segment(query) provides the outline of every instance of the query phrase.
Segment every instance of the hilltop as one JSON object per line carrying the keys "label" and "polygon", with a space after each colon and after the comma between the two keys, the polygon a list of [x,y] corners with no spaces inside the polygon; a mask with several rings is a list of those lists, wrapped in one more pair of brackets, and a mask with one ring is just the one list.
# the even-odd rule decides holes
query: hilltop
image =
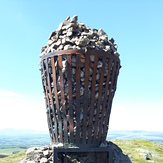
{"label": "hilltop", "polygon": [[[127,154],[133,162],[139,163],[150,162],[154,161],[160,163],[158,162],[163,162],[163,134],[162,132],[158,132],[136,131],[113,131],[109,130],[108,134],[107,139],[108,140],[116,144],[123,150],[124,154]],[[15,160],[20,160],[24,158],[25,158],[25,152],[28,148],[33,147],[45,146],[45,145],[49,146],[50,142],[50,138],[48,133],[46,132],[40,132],[25,130],[20,130],[6,129],[4,130],[0,130],[0,163],[10,163],[14,162],[12,163],[18,162]],[[149,160],[147,162],[146,158],[148,159],[149,156]],[[7,158],[2,158],[5,157]]]}
{"label": "hilltop", "polygon": [[[113,140],[112,142],[116,144],[122,149],[123,153],[128,155],[130,159],[133,163],[150,163],[148,162],[162,163],[163,161],[163,145],[161,145],[157,143],[152,142],[144,140]],[[13,154],[5,158],[1,158],[0,161],[0,163],[13,163],[21,161],[24,157],[25,159],[25,151],[22,151],[17,154]]]}
{"label": "hilltop", "polygon": [[161,145],[158,143],[153,142],[145,140],[112,140],[112,142],[113,142],[119,146],[123,151],[123,153],[128,155],[130,159],[133,163],[142,163],[149,162],[158,163],[162,163],[163,161],[163,145]]}

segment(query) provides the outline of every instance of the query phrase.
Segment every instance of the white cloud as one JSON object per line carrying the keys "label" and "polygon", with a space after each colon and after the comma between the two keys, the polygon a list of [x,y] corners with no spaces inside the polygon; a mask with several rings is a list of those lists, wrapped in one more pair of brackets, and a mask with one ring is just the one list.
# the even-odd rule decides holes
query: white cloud
{"label": "white cloud", "polygon": [[46,111],[45,106],[44,99],[41,100],[36,98],[34,99],[25,96],[15,92],[9,91],[0,91],[0,129],[5,128],[25,129],[42,130],[47,130]]}
{"label": "white cloud", "polygon": [[139,102],[132,100],[134,101],[119,101],[115,100],[113,104],[110,120],[109,128],[113,130],[138,130],[157,131],[163,131],[163,125],[162,127],[163,121],[163,117],[162,119],[163,111],[163,105],[161,101],[139,101]]}

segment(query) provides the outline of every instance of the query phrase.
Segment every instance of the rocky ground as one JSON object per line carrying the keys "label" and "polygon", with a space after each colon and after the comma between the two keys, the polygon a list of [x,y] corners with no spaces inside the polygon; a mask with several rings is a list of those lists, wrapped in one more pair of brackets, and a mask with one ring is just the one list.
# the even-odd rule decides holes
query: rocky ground
{"label": "rocky ground", "polygon": [[[103,163],[107,162],[107,153],[93,153],[89,152],[91,153],[72,153],[64,154],[60,153],[58,156],[58,163],[62,163],[62,161],[65,163],[99,163],[103,162]],[[53,163],[53,152],[52,147],[46,146],[42,147],[37,147],[29,148],[26,152],[26,158],[21,161],[21,163]],[[116,163],[131,163],[131,162],[128,156],[124,154],[123,154],[122,150],[115,144],[110,142],[106,144],[107,147],[111,149],[113,156],[113,162]]]}

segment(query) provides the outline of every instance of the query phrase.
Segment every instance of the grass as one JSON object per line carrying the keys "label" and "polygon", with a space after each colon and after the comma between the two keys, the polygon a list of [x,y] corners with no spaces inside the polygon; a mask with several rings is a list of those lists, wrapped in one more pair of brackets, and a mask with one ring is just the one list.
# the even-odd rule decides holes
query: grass
{"label": "grass", "polygon": [[[112,142],[116,144],[122,149],[123,153],[128,155],[133,163],[139,163],[152,162],[152,161],[156,163],[163,163],[163,146],[159,144],[152,142],[144,140],[113,140]],[[141,154],[140,150],[141,151],[149,151],[151,153],[153,157],[149,160],[145,160]]]}
{"label": "grass", "polygon": [[[6,155],[15,154],[19,152],[25,150],[23,148],[15,147],[10,147],[8,148],[0,148],[0,154]],[[1,158],[1,157],[0,156],[0,158]]]}
{"label": "grass", "polygon": [[[144,140],[112,140],[112,142],[116,144],[122,149],[123,153],[128,155],[133,163],[147,163],[152,162],[159,163],[163,163],[163,145],[162,145],[152,142]],[[10,148],[8,149],[4,149],[3,153],[4,152],[9,154],[9,156],[4,158],[0,158],[0,162],[1,163],[18,163],[25,158],[25,150],[17,148]],[[141,150],[146,151],[147,151],[151,152],[153,157],[149,160],[145,160],[141,154],[140,153]],[[0,149],[0,157],[2,156],[3,157],[7,155],[3,154],[2,155],[2,149]],[[21,150],[20,152],[15,154],[11,154],[13,151],[18,151],[16,150]]]}
{"label": "grass", "polygon": [[0,163],[18,163],[25,158],[25,150],[22,151],[16,154],[12,154],[7,157],[4,158],[0,158]]}

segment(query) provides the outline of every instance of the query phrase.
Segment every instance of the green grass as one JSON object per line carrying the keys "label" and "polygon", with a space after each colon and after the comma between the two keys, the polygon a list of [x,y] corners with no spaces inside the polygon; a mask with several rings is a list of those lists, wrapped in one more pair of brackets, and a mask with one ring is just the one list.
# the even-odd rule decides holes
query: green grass
{"label": "green grass", "polygon": [[[4,154],[9,155],[15,153],[17,153],[24,150],[23,148],[15,147],[12,147],[8,148],[0,148],[0,154],[3,154],[6,155]],[[0,158],[1,158],[1,157],[0,156]]]}
{"label": "green grass", "polygon": [[0,158],[0,163],[18,163],[25,158],[25,150],[22,151],[16,154],[12,154],[7,157],[4,158]]}
{"label": "green grass", "polygon": [[[163,146],[159,144],[152,142],[144,140],[112,140],[112,142],[118,145],[123,151],[123,153],[128,155],[133,163],[143,163],[153,161],[156,163],[163,163]],[[152,159],[148,161],[144,159],[142,155],[140,154],[140,150],[145,150],[151,152],[154,157],[150,158]]]}
{"label": "green grass", "polygon": [[[152,142],[144,140],[112,140],[112,142],[116,144],[122,149],[123,153],[128,155],[133,163],[150,163],[148,162],[153,161],[156,163],[163,163],[163,145],[162,145]],[[11,148],[7,149],[3,149],[3,152],[6,153],[11,155],[7,156],[9,157],[1,158],[0,159],[0,163],[17,163],[24,159],[25,157],[25,150],[24,150],[21,148]],[[139,150],[144,150],[149,151],[151,152],[153,156],[158,156],[150,159],[152,160],[146,161],[140,153]],[[21,152],[15,154],[11,154],[13,151],[19,151],[17,150],[21,150]],[[2,149],[0,149],[0,157],[2,156],[3,157],[5,155],[2,153]]]}

